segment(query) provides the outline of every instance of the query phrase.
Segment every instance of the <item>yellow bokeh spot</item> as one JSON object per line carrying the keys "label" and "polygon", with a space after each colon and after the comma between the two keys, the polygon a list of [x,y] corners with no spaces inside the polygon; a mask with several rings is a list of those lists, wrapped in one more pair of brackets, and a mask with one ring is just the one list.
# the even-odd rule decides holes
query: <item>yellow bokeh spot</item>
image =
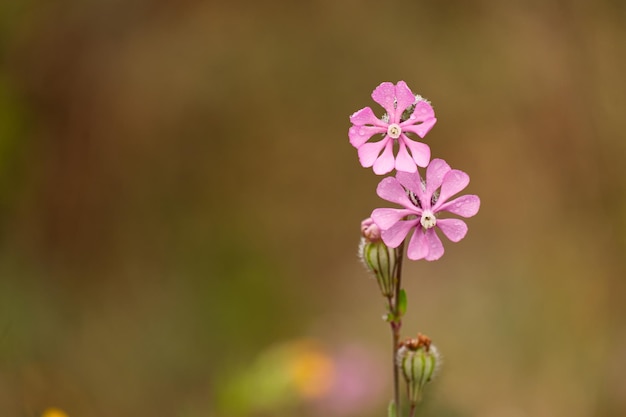
{"label": "yellow bokeh spot", "polygon": [[309,346],[309,349],[299,349],[297,353],[291,359],[289,368],[293,381],[298,392],[304,397],[310,399],[319,397],[327,393],[333,384],[334,376],[334,365],[331,358],[319,350]]}
{"label": "yellow bokeh spot", "polygon": [[47,408],[43,413],[41,417],[68,417],[68,415],[63,411],[57,408]]}

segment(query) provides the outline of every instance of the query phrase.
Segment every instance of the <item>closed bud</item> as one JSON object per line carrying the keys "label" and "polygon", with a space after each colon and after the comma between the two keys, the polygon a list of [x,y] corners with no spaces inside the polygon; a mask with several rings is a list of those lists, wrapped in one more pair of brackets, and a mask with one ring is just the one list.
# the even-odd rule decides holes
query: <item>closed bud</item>
{"label": "closed bud", "polygon": [[362,236],[359,248],[359,256],[367,268],[373,273],[377,280],[380,289],[383,296],[390,298],[393,296],[397,280],[397,273],[398,263],[400,255],[399,250],[387,247],[380,237],[381,232],[379,227],[369,218],[361,222],[361,230]]}
{"label": "closed bud", "polygon": [[414,339],[408,339],[401,344],[397,351],[397,365],[402,373],[407,384],[407,391],[410,403],[413,405],[417,404],[421,399],[423,388],[435,375],[440,365],[440,356],[436,348],[428,337],[418,333],[418,337]]}
{"label": "closed bud", "polygon": [[381,240],[381,231],[377,224],[369,217],[361,222],[361,236],[369,242],[377,242]]}

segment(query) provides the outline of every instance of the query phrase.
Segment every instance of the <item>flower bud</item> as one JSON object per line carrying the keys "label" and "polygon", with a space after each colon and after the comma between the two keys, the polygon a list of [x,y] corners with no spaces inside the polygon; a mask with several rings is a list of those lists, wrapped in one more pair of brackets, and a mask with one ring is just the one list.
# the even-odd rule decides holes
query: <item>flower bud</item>
{"label": "flower bud", "polygon": [[404,377],[407,384],[407,391],[410,403],[414,405],[420,401],[424,385],[432,379],[436,373],[440,365],[440,356],[436,348],[428,337],[418,333],[417,339],[409,339],[401,343],[397,351],[396,361],[398,366]]}
{"label": "flower bud", "polygon": [[361,222],[361,233],[364,238],[370,242],[378,242],[381,238],[381,230],[371,218],[367,218]]}
{"label": "flower bud", "polygon": [[377,280],[380,289],[383,296],[389,298],[393,296],[397,280],[397,273],[398,263],[400,255],[399,250],[387,247],[380,238],[380,229],[372,220],[368,218],[361,223],[361,230],[362,236],[359,248],[359,256],[367,268],[373,273]]}

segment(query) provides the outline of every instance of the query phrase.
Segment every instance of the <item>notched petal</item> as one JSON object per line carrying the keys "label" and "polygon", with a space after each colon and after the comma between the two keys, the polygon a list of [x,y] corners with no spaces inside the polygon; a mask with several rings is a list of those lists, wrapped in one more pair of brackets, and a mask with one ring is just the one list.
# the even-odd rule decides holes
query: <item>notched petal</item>
{"label": "notched petal", "polygon": [[429,146],[421,142],[414,141],[409,138],[405,135],[401,135],[401,141],[410,149],[413,159],[418,166],[423,168],[427,167],[430,161],[431,152]]}
{"label": "notched petal", "polygon": [[396,173],[396,178],[402,186],[406,189],[410,191],[417,196],[420,201],[422,201],[424,194],[424,190],[419,172],[417,169],[414,173],[400,171]]}
{"label": "notched petal", "polygon": [[[412,120],[419,122],[423,122],[431,119],[435,119],[435,113],[431,105],[426,101],[422,100],[417,103],[413,112],[411,116],[416,116]],[[434,126],[434,121],[433,124]]]}
{"label": "notched petal", "polygon": [[368,141],[373,135],[387,132],[385,128],[374,126],[358,126],[354,125],[349,130],[349,137],[351,145],[358,148]]}
{"label": "notched petal", "polygon": [[450,166],[442,159],[433,159],[430,163],[427,168],[426,175],[426,194],[430,197],[442,184],[445,174],[451,170]]}
{"label": "notched petal", "polygon": [[391,117],[395,112],[394,104],[395,102],[395,86],[390,82],[382,82],[379,86],[375,88],[371,95],[372,99],[383,107]]}
{"label": "notched petal", "polygon": [[436,123],[437,119],[433,118],[418,124],[412,124],[407,126],[401,125],[403,131],[407,132],[411,132],[417,134],[420,138],[424,138],[429,131],[433,128]]}
{"label": "notched petal", "polygon": [[400,142],[398,152],[396,156],[395,167],[398,172],[406,172],[413,173],[417,171],[417,167],[415,162],[412,157],[407,150],[406,145],[402,142]]}
{"label": "notched petal", "polygon": [[386,145],[382,153],[374,163],[373,168],[374,173],[378,175],[382,175],[386,174],[390,172],[394,169],[395,163],[395,159],[393,153],[393,144],[392,140],[389,140]]}
{"label": "notched petal", "polygon": [[412,260],[418,260],[422,259],[426,257],[428,253],[428,245],[426,239],[425,233],[421,228],[417,228],[414,232],[408,245],[407,250],[407,257]]}
{"label": "notched petal", "polygon": [[384,208],[380,208],[374,210],[371,215],[372,219],[381,230],[386,230],[390,228],[398,222],[408,215],[412,214],[409,210],[405,209]]}
{"label": "notched petal", "polygon": [[404,240],[412,228],[414,228],[417,220],[410,220],[406,221],[400,221],[398,222],[390,228],[381,232],[381,236],[384,243],[391,248],[395,248],[399,246]]}
{"label": "notched petal", "polygon": [[428,249],[428,253],[425,258],[427,261],[431,261],[438,260],[444,253],[444,248],[442,243],[440,239],[436,233],[434,229],[428,229],[425,234]]}
{"label": "notched petal", "polygon": [[437,219],[437,226],[444,234],[447,238],[453,242],[458,242],[466,236],[468,228],[465,222],[459,219]]}
{"label": "notched petal", "polygon": [[408,86],[404,81],[399,81],[395,88],[395,93],[397,101],[397,118],[410,106],[415,102],[415,96]]}
{"label": "notched petal", "polygon": [[383,126],[387,125],[376,117],[373,111],[370,107],[366,107],[359,110],[350,116],[350,122],[358,126],[368,125],[377,126]]}
{"label": "notched petal", "polygon": [[476,215],[479,210],[480,206],[480,200],[478,196],[474,195],[464,195],[452,200],[444,203],[435,209],[438,212],[442,211],[446,211],[463,217],[468,218]]}
{"label": "notched petal", "polygon": [[379,197],[385,200],[402,205],[406,208],[410,209],[414,208],[413,204],[410,201],[404,189],[400,183],[396,178],[392,177],[387,177],[382,180],[377,187],[377,193]]}
{"label": "notched petal", "polygon": [[442,180],[440,198],[439,196],[439,201],[444,202],[454,195],[466,188],[470,180],[469,175],[462,171],[458,170],[449,170],[445,175]]}
{"label": "notched petal", "polygon": [[390,139],[386,137],[386,138],[380,141],[376,142],[365,143],[358,148],[358,154],[360,162],[362,166],[367,168],[373,165],[380,154],[383,148]]}

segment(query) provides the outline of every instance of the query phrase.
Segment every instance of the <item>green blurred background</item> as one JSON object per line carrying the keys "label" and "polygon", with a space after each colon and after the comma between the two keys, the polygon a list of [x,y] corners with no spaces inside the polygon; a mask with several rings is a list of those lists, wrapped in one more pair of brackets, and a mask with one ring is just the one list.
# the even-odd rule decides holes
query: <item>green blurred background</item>
{"label": "green blurred background", "polygon": [[[405,80],[414,91],[432,100],[439,122],[426,138],[434,155],[471,174],[468,192],[481,195],[482,207],[461,244],[446,243],[446,255],[436,263],[408,263],[404,274],[410,301],[404,334],[427,333],[444,353],[445,367],[427,392],[422,415],[445,417],[620,417],[626,414],[626,80],[626,3],[619,1],[390,1],[322,0],[310,1],[24,0],[0,2],[0,416],[39,416],[49,407],[58,407],[71,417],[202,416],[382,416],[390,395],[388,361],[389,330],[381,318],[384,303],[356,257],[360,221],[383,202],[374,193],[379,178],[360,165],[347,137],[348,115],[367,105],[379,110],[369,96],[379,82]],[[299,389],[293,363],[304,363],[304,380],[324,368],[320,390]],[[348,383],[328,390],[346,357],[358,396],[344,393]]]}

